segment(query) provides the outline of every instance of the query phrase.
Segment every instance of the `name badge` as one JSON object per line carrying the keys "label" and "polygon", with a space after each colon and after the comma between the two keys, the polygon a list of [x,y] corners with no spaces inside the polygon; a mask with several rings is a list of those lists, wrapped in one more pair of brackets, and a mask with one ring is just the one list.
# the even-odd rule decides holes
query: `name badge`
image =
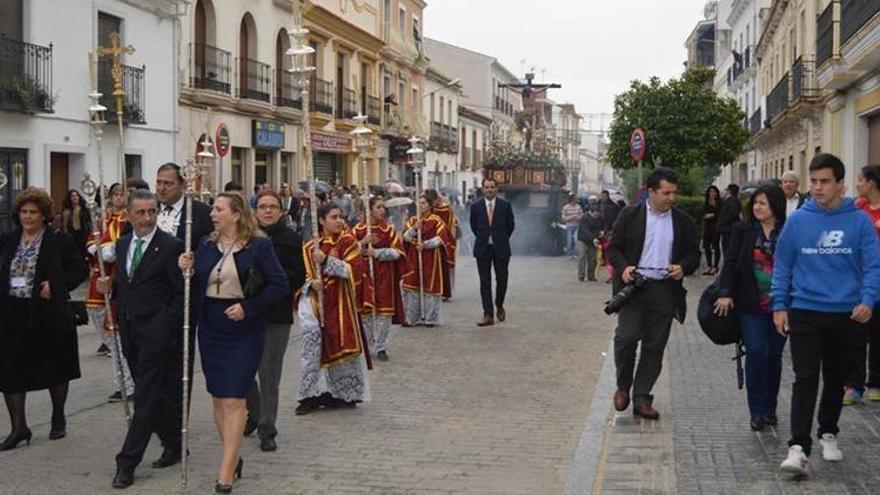
{"label": "name badge", "polygon": [[11,288],[16,289],[20,289],[25,288],[27,284],[25,276],[16,276],[11,278],[10,282]]}

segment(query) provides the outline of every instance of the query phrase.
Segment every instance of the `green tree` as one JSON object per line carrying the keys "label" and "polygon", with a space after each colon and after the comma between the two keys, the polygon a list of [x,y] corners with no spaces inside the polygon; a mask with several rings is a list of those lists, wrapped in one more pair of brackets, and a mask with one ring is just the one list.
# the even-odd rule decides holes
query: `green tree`
{"label": "green tree", "polygon": [[688,188],[699,189],[717,176],[721,165],[734,161],[742,152],[748,141],[748,133],[743,124],[746,116],[733,99],[719,98],[711,89],[715,70],[703,67],[696,67],[685,72],[683,76],[664,83],[656,76],[645,82],[633,80],[629,90],[615,97],[615,112],[610,128],[610,144],[606,155],[613,167],[620,168],[632,168],[637,165],[630,157],[629,140],[634,129],[640,127],[647,133],[647,148],[642,167],[649,168],[664,166],[676,169],[691,180],[699,178],[704,184],[688,184]]}

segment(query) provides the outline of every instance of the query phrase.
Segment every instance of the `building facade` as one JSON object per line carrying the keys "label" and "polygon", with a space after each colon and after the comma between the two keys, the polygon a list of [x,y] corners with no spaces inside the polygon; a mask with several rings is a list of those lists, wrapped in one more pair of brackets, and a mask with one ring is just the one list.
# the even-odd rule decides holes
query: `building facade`
{"label": "building facade", "polygon": [[459,109],[459,170],[457,187],[460,187],[463,199],[469,196],[482,185],[484,160],[489,148],[490,132],[493,122],[492,118],[482,113],[471,109],[467,106],[461,105]]}
{"label": "building facade", "polygon": [[[59,209],[68,189],[79,189],[85,171],[97,178],[96,149],[90,133],[88,95],[96,83],[104,96],[101,101],[108,109],[102,151],[104,162],[104,181],[108,184],[120,180],[124,166],[128,176],[152,179],[159,164],[175,158],[177,109],[177,86],[168,82],[175,80],[176,42],[175,1],[115,0],[58,2],[50,0],[0,0],[0,32],[5,33],[0,41],[0,170],[7,179],[0,194],[0,229],[9,229],[12,201],[28,185],[46,188]],[[121,155],[109,58],[103,58],[90,70],[89,53],[95,53],[97,46],[110,47],[112,33],[119,33],[121,44],[134,47],[134,52],[121,56],[124,98],[124,149]]]}
{"label": "building facade", "polygon": [[568,171],[570,191],[576,192],[581,189],[579,184],[582,164],[580,150],[582,140],[580,127],[581,119],[573,103],[556,105],[558,112],[558,118],[555,124],[558,147],[561,161]]}
{"label": "building facade", "polygon": [[785,171],[794,171],[800,178],[801,185],[806,183],[807,168],[814,155],[822,149],[822,134],[823,112],[815,77],[816,55],[816,2],[811,0],[775,0],[759,21],[763,28],[755,49],[758,60],[758,91],[763,97],[763,127],[752,136],[751,143],[760,155],[758,178],[780,178]]}
{"label": "building facade", "polygon": [[434,68],[429,68],[425,80],[425,97],[426,103],[423,107],[423,116],[428,124],[429,134],[425,157],[426,163],[426,186],[437,188],[450,187],[458,191],[459,177],[459,103],[460,87],[457,81],[449,78]]}
{"label": "building facade", "polygon": [[822,92],[824,126],[821,140],[822,148],[841,157],[847,167],[847,191],[853,191],[860,167],[869,164],[880,164],[880,65],[880,2],[865,0],[860,1],[822,0],[815,26],[817,31],[816,50],[817,82]]}

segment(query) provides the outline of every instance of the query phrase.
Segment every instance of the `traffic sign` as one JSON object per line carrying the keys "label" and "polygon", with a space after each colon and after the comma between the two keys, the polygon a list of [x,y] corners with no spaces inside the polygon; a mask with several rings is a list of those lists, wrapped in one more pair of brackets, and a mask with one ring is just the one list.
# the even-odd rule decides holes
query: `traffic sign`
{"label": "traffic sign", "polygon": [[215,143],[217,153],[220,157],[224,157],[229,153],[231,140],[228,128],[225,124],[221,123],[218,127],[216,132]]}
{"label": "traffic sign", "polygon": [[636,128],[631,135],[630,144],[630,150],[632,159],[637,162],[641,162],[644,158],[647,146],[646,136],[644,131],[640,128]]}

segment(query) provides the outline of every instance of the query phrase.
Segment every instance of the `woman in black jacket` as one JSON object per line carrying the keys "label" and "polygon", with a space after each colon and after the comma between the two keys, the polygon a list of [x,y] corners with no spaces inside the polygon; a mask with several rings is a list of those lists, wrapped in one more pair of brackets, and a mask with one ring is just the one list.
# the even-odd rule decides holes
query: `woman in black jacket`
{"label": "woman in black jacket", "polygon": [[263,452],[275,451],[277,447],[275,440],[277,433],[275,425],[278,405],[280,380],[284,356],[288,343],[293,317],[293,296],[305,281],[305,268],[302,252],[302,237],[286,225],[287,211],[283,211],[283,200],[274,190],[263,190],[257,197],[256,218],[262,230],[266,232],[272,242],[276,255],[289,280],[289,294],[268,311],[266,318],[267,322],[263,352],[258,371],[259,387],[255,382],[247,396],[248,418],[244,434],[250,434],[256,428],[260,439],[260,447]]}
{"label": "woman in black jacket", "polygon": [[68,193],[63,202],[62,221],[62,230],[71,236],[84,257],[87,257],[85,244],[88,237],[92,232],[91,215],[80,194],[77,190],[71,189]]}
{"label": "woman in black jacket", "polygon": [[719,189],[716,186],[712,185],[706,188],[703,211],[703,249],[707,264],[707,269],[703,274],[708,276],[715,275],[717,272],[721,255],[720,240],[720,235],[717,229],[717,218],[720,208],[721,201]]}
{"label": "woman in black jacket", "polygon": [[30,443],[32,434],[27,425],[25,413],[26,392],[49,389],[52,407],[50,439],[55,440],[66,436],[66,421],[64,411],[69,381],[80,377],[76,328],[69,305],[69,292],[81,284],[89,276],[89,268],[70,236],[47,228],[46,223],[52,216],[52,201],[46,192],[35,188],[28,188],[19,195],[14,204],[14,211],[22,229],[0,238],[0,385],[10,416],[12,431],[0,445],[0,450],[12,450],[23,441]]}
{"label": "woman in black jacket", "polygon": [[782,188],[772,185],[759,187],[751,196],[748,209],[751,213],[751,220],[735,224],[719,281],[720,295],[715,304],[715,313],[723,317],[736,307],[746,351],[746,380],[747,398],[751,416],[750,427],[758,432],[768,425],[777,425],[776,409],[782,366],[782,354],[786,339],[777,332],[773,323],[771,305],[771,286],[774,250],[785,219],[786,201]]}

